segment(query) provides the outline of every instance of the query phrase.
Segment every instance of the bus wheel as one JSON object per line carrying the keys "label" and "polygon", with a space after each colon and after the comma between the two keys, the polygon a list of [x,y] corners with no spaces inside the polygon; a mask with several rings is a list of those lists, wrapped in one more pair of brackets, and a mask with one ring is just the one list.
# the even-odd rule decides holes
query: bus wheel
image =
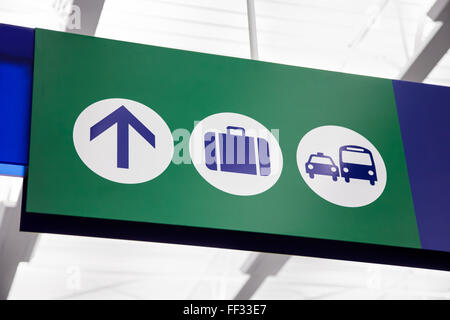
{"label": "bus wheel", "polygon": [[345,182],[349,183],[350,182],[350,178],[349,177],[345,177]]}

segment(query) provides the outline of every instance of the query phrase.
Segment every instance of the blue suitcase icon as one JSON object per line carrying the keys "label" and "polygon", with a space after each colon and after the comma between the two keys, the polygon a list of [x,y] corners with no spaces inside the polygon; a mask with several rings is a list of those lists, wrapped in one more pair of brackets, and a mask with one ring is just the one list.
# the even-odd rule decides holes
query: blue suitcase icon
{"label": "blue suitcase icon", "polygon": [[[271,172],[269,146],[268,142],[264,138],[245,136],[245,128],[231,126],[227,126],[227,132],[223,133],[207,132],[204,137],[206,167],[211,170],[246,174],[257,175],[259,170],[259,175],[264,176],[269,176]],[[232,134],[230,130],[241,131],[241,135]],[[219,147],[217,149],[217,139]],[[255,149],[255,143],[257,144]]]}

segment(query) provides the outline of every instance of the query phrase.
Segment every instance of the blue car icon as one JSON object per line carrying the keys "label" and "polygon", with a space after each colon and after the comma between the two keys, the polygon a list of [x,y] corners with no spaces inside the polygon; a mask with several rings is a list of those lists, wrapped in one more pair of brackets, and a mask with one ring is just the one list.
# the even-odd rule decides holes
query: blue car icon
{"label": "blue car icon", "polygon": [[315,175],[328,175],[332,177],[333,181],[337,181],[339,174],[339,170],[330,156],[326,156],[321,151],[316,154],[311,154],[308,160],[305,165],[306,169],[306,173],[308,173],[310,178],[313,179]]}
{"label": "blue car icon", "polygon": [[347,183],[350,182],[350,178],[360,179],[365,180],[369,180],[371,185],[374,185],[377,180],[377,175],[375,166],[372,154],[368,149],[358,146],[354,145],[346,145],[339,148],[339,159],[341,175]]}

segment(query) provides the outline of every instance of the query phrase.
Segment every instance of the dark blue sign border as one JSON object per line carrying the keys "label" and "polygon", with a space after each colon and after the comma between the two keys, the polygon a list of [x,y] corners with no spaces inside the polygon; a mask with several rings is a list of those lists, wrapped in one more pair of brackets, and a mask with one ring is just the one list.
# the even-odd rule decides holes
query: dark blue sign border
{"label": "dark blue sign border", "polygon": [[401,81],[393,81],[394,90],[404,149],[416,217],[422,248],[434,250],[450,251],[450,88],[446,87]]}
{"label": "dark blue sign border", "polygon": [[0,24],[0,43],[5,45],[0,45],[0,162],[9,164],[28,165],[28,153],[30,124],[34,52],[34,29],[25,28]]}

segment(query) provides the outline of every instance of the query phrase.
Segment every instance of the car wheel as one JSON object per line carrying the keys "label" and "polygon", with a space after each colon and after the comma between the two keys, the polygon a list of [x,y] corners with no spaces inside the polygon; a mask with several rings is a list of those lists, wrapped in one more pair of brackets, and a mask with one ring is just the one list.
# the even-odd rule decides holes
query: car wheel
{"label": "car wheel", "polygon": [[349,183],[350,182],[350,178],[349,177],[345,177],[345,182]]}
{"label": "car wheel", "polygon": [[314,178],[314,174],[313,173],[309,173],[309,176],[312,180]]}
{"label": "car wheel", "polygon": [[332,177],[333,181],[337,181],[337,176],[334,176]]}
{"label": "car wheel", "polygon": [[375,185],[375,181],[374,180],[370,180],[370,184],[373,185]]}

